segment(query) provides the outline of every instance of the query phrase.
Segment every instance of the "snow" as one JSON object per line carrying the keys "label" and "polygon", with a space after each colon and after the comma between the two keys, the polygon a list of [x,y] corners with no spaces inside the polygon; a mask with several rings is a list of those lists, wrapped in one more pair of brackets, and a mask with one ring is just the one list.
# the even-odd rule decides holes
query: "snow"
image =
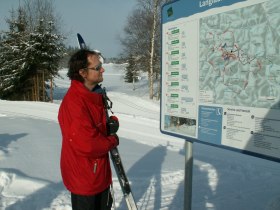
{"label": "snow", "polygon": [[[61,142],[61,136],[57,119],[57,112],[62,98],[70,83],[66,76],[67,69],[61,69],[61,78],[56,78],[55,103],[30,102],[22,101],[15,102],[0,100],[0,122],[1,126],[0,139],[0,209],[15,210],[71,210],[70,194],[64,187],[61,179],[59,165]],[[113,111],[120,120],[120,129],[118,133],[120,137],[120,144],[119,148],[122,158],[139,210],[165,210],[170,209],[177,210],[184,209],[184,171],[185,163],[184,140],[162,134],[159,130],[159,102],[148,100],[147,77],[141,74],[141,80],[136,84],[136,88],[134,92],[132,84],[124,84],[123,79],[123,65],[105,64],[105,71],[103,86],[107,87],[108,95],[113,103]],[[280,210],[280,167],[278,163],[202,144],[194,143],[194,159],[192,189],[192,210]],[[126,205],[122,198],[121,190],[113,170],[113,181],[116,210],[127,209]]]}

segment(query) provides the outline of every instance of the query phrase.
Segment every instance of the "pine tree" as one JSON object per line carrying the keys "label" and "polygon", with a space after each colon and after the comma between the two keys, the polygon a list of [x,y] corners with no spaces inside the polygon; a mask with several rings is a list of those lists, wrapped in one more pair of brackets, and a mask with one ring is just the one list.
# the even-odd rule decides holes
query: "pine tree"
{"label": "pine tree", "polygon": [[131,54],[128,59],[128,64],[125,69],[126,73],[125,74],[124,80],[125,78],[125,82],[130,83],[132,83],[134,78],[136,79],[133,81],[138,81],[137,78],[138,74],[139,75],[136,68],[136,64],[135,60]]}
{"label": "pine tree", "polygon": [[[58,76],[59,62],[63,56],[65,49],[63,42],[64,37],[57,32],[52,16],[41,18],[37,20],[37,25],[34,25],[34,18],[31,26],[31,24],[26,20],[28,19],[25,11],[20,7],[17,12],[12,12],[12,16],[10,20],[7,21],[10,30],[1,35],[0,50],[0,99],[17,100],[36,100],[45,101],[49,99],[46,93],[46,89],[51,87],[53,77]],[[51,85],[47,85],[49,82]]]}
{"label": "pine tree", "polygon": [[24,60],[24,56],[22,56],[22,52],[24,51],[27,39],[27,35],[26,30],[27,23],[25,14],[21,7],[17,10],[18,15],[15,19],[15,11],[12,11],[12,17],[8,22],[10,31],[3,34],[3,38],[0,45],[0,49],[1,53],[0,58],[0,98],[5,99],[16,99],[19,94],[20,94],[21,78],[25,71],[26,64]]}
{"label": "pine tree", "polygon": [[135,90],[135,81],[136,83],[139,79],[139,71],[137,69],[137,65],[136,58],[131,55],[130,55],[128,59],[128,64],[125,69],[126,73],[125,74],[124,80],[125,78],[125,82],[129,83],[133,83],[133,90]]}
{"label": "pine tree", "polygon": [[60,35],[53,33],[54,29],[54,25],[52,21],[47,22],[41,19],[34,33],[30,33],[30,37],[29,46],[26,50],[28,61],[30,68],[30,72],[32,72],[32,90],[33,96],[35,100],[40,100],[44,101],[48,99],[46,92],[46,88],[52,88],[46,84],[46,82],[51,83],[53,78],[58,75],[59,65],[60,60],[63,56],[65,49],[62,41],[64,38]]}

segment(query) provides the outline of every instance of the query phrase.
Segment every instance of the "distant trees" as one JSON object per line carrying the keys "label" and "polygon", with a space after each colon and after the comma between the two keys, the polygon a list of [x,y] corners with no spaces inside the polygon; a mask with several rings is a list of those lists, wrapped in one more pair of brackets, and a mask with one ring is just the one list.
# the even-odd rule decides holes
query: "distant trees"
{"label": "distant trees", "polygon": [[135,90],[135,81],[136,83],[139,79],[139,71],[137,67],[137,65],[136,58],[131,55],[128,58],[128,65],[126,67],[126,71],[124,79],[125,79],[125,82],[129,83],[133,83],[133,90]]}
{"label": "distant trees", "polygon": [[[124,29],[124,37],[121,38],[121,43],[123,47],[123,55],[128,59],[126,60],[133,59],[137,64],[136,68],[139,73],[139,71],[148,72],[149,84],[149,96],[152,100],[154,96],[154,81],[157,80],[158,82],[158,88],[160,84],[159,80],[160,66],[160,47],[161,43],[160,34],[160,12],[161,6],[169,0],[138,0],[138,6],[128,18],[127,23]],[[130,68],[126,68],[127,72],[132,70]],[[159,90],[157,97],[159,100]]]}
{"label": "distant trees", "polygon": [[1,33],[0,48],[0,98],[10,100],[20,100],[43,101],[52,100],[52,94],[47,95],[47,88],[52,90],[53,78],[58,75],[59,65],[60,60],[63,56],[65,49],[63,42],[64,38],[59,32],[57,23],[53,13],[52,2],[49,0],[26,0],[23,7],[20,6],[16,11],[11,11],[11,17],[6,21],[9,27],[9,31]]}

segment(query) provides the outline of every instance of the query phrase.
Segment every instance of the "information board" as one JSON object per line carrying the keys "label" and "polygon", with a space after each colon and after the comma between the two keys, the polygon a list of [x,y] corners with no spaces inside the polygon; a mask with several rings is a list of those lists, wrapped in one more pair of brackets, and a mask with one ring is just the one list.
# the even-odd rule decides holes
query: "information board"
{"label": "information board", "polygon": [[183,138],[190,141],[196,141],[235,150],[280,162],[280,0],[180,0],[162,6],[162,61],[161,113],[160,128],[163,133]]}

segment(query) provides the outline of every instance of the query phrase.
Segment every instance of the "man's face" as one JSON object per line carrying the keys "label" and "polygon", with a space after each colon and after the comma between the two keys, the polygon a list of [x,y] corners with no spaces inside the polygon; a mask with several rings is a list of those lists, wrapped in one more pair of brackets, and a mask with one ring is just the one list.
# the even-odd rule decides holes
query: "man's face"
{"label": "man's face", "polygon": [[87,59],[88,59],[88,63],[89,63],[84,76],[85,82],[85,84],[93,85],[97,85],[99,83],[103,81],[103,72],[105,71],[103,67],[102,68],[102,63],[100,62],[99,57],[98,55],[89,55]]}

